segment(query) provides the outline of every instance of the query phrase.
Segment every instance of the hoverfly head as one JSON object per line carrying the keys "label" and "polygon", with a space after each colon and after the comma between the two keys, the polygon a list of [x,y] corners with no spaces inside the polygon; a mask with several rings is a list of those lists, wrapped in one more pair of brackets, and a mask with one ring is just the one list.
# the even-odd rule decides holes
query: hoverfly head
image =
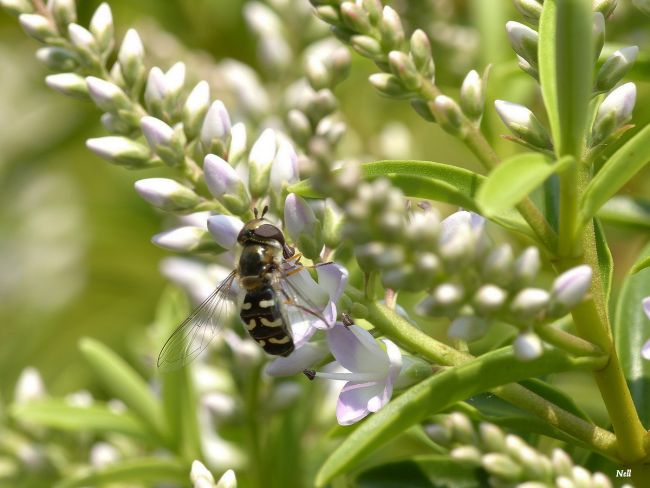
{"label": "hoverfly head", "polygon": [[246,223],[240,232],[237,239],[240,245],[249,242],[254,242],[269,243],[269,241],[277,241],[283,248],[285,244],[285,239],[281,230],[270,222],[264,218],[268,210],[268,206],[265,206],[260,216],[256,207],[254,210],[255,219],[252,220]]}

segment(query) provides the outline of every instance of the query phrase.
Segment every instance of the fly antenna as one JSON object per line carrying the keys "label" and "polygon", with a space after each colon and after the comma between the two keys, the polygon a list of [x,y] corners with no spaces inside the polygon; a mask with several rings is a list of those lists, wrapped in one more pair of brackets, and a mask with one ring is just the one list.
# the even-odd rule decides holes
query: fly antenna
{"label": "fly antenna", "polygon": [[253,212],[256,219],[258,219],[258,211],[257,207],[254,207]]}
{"label": "fly antenna", "polygon": [[265,214],[267,213],[269,209],[268,205],[265,205],[262,211],[261,218],[264,218]]}

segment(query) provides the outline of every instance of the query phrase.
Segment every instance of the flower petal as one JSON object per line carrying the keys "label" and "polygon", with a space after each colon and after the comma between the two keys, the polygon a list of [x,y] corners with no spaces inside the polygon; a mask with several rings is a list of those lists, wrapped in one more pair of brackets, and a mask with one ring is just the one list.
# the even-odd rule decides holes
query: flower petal
{"label": "flower petal", "polygon": [[312,325],[314,321],[309,317],[306,314],[297,312],[295,313],[289,312],[289,321],[291,325],[292,336],[296,349],[303,347],[310,339],[317,330]]}
{"label": "flower petal", "polygon": [[265,369],[266,374],[273,376],[291,376],[299,373],[325,358],[329,352],[325,343],[307,343],[297,349],[287,357],[278,357],[268,364]]}
{"label": "flower petal", "polygon": [[382,402],[374,399],[382,396],[384,389],[384,385],[378,382],[360,383],[349,382],[344,385],[339,396],[336,411],[337,420],[340,425],[350,425],[359,421],[365,417],[370,413],[369,402],[375,408]]}
{"label": "flower petal", "polygon": [[348,272],[346,268],[335,263],[327,263],[316,268],[318,276],[318,284],[328,292],[331,301],[336,302],[338,301],[344,290],[348,280]]}
{"label": "flower petal", "polygon": [[[329,295],[326,290],[317,283],[311,276],[306,268],[305,268],[290,275],[287,279],[294,288],[300,291],[301,294],[310,300],[310,302],[317,306],[322,310],[327,304],[329,300]],[[284,266],[286,267],[288,271],[296,268],[292,265],[288,264]]]}
{"label": "flower petal", "polygon": [[642,304],[646,315],[650,320],[650,296],[647,297],[642,300]]}
{"label": "flower petal", "polygon": [[369,332],[356,325],[352,325],[347,327],[337,322],[336,326],[328,331],[328,342],[333,355],[342,366],[352,372],[368,373],[387,372],[390,364],[387,354],[379,345]]}
{"label": "flower petal", "polygon": [[641,353],[642,357],[647,360],[650,360],[650,340],[646,341],[642,348]]}
{"label": "flower petal", "polygon": [[225,249],[233,249],[237,242],[237,236],[245,224],[237,217],[219,214],[209,218],[207,223],[208,229],[218,244]]}

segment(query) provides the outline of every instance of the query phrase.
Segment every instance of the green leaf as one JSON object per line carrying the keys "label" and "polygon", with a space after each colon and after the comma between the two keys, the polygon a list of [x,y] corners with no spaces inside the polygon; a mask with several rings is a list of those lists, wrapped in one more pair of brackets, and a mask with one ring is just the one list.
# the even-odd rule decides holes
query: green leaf
{"label": "green leaf", "polygon": [[[592,37],[593,21],[592,0],[555,0],[556,22],[554,53],[556,68],[556,77],[553,81],[557,88],[557,108],[559,127],[559,140],[554,141],[558,156],[570,155],[579,158],[583,150],[589,110],[589,103],[593,85],[593,48]],[[544,54],[549,55],[546,48]],[[546,78],[543,82],[551,82]]]}
{"label": "green leaf", "polygon": [[455,367],[447,368],[431,377],[412,387],[369,418],[342,443],[328,458],[317,475],[316,486],[323,486],[333,478],[345,472],[376,449],[408,428],[433,414],[462,400],[500,385],[520,381],[524,379],[577,368],[584,364],[584,359],[572,358],[557,350],[549,350],[539,359],[529,362],[520,362],[515,358],[511,346],[491,352]]}
{"label": "green leaf", "polygon": [[55,488],[70,488],[104,485],[111,483],[125,483],[152,486],[157,483],[166,482],[180,483],[184,486],[189,484],[189,477],[190,467],[177,459],[153,458],[141,458],[120,461],[98,469],[91,469],[62,481],[55,485]]}
{"label": "green leaf", "polygon": [[[196,394],[190,376],[190,369],[186,366],[176,370],[167,372],[161,374],[163,407],[170,432],[170,445],[174,446],[176,452],[182,455],[184,459],[195,459],[201,457],[201,446],[199,428],[197,422]],[[184,292],[177,287],[171,286],[162,293],[156,312],[156,327],[162,331],[164,338],[168,337],[190,312],[190,307]]]}
{"label": "green leaf", "polygon": [[598,212],[598,216],[602,222],[609,224],[613,224],[644,229],[650,229],[650,202],[633,198],[618,195],[611,198],[603,205]]}
{"label": "green leaf", "polygon": [[477,197],[478,206],[487,218],[502,214],[513,208],[554,173],[559,172],[575,161],[572,157],[563,158],[556,163],[550,164],[548,160],[544,155],[537,153],[522,153],[514,156],[504,161],[492,171],[478,192]]}
{"label": "green leaf", "polygon": [[650,161],[650,125],[648,125],[629,140],[611,156],[587,186],[581,200],[581,220],[583,224],[589,221],[604,204],[627,183],[630,179]]}
{"label": "green leaf", "polygon": [[50,399],[41,401],[13,405],[10,409],[10,416],[19,421],[46,427],[68,431],[102,433],[120,433],[151,442],[155,442],[146,426],[137,418],[128,412],[118,413],[111,411],[106,405],[95,403],[87,407],[78,407],[72,406],[59,399]]}
{"label": "green leaf", "polygon": [[[427,199],[443,202],[462,207],[469,210],[479,211],[475,201],[475,196],[485,177],[462,168],[428,161],[396,161],[380,161],[361,164],[361,170],[363,179],[371,180],[381,177],[389,179],[393,185],[402,190],[407,197]],[[517,212],[507,212],[491,217],[495,222],[511,230],[533,237],[536,237],[529,226]],[[312,186],[310,180],[303,180],[287,188],[288,191],[307,198],[320,198],[321,196]]]}
{"label": "green leaf", "polygon": [[609,299],[611,291],[614,267],[614,263],[612,255],[606,240],[606,236],[599,219],[595,218],[594,221],[594,229],[596,245],[596,250],[601,281],[605,295],[606,303],[609,303]]}
{"label": "green leaf", "polygon": [[635,263],[631,269],[630,273],[633,274],[637,273],[649,267],[650,267],[650,256],[641,259]]}
{"label": "green leaf", "polygon": [[85,338],[80,341],[80,350],[93,371],[110,393],[124,402],[134,414],[138,415],[144,423],[150,427],[153,433],[162,438],[166,438],[168,434],[162,407],[158,400],[153,394],[144,379],[114,352],[99,342],[89,338]]}
{"label": "green leaf", "polygon": [[461,468],[451,457],[443,455],[431,455],[429,456],[418,456],[408,460],[385,464],[371,468],[361,473],[355,480],[355,487],[360,488],[431,488],[452,486],[456,488],[472,488],[478,486],[479,480],[476,476],[476,471]]}
{"label": "green leaf", "polygon": [[556,25],[557,11],[556,0],[549,0],[544,2],[539,24],[538,62],[540,83],[545,107],[551,130],[552,138],[556,145],[560,139],[560,129],[558,105],[557,80],[556,51]]}
{"label": "green leaf", "polygon": [[[643,359],[641,355],[641,350],[644,344],[650,337],[650,319],[645,315],[642,305],[642,300],[650,294],[650,268],[646,268],[634,274],[629,274],[624,281],[616,310],[614,325],[615,344],[623,370],[641,421],[647,429],[650,425],[650,361]],[[646,245],[636,263],[641,263],[650,258],[650,245]]]}

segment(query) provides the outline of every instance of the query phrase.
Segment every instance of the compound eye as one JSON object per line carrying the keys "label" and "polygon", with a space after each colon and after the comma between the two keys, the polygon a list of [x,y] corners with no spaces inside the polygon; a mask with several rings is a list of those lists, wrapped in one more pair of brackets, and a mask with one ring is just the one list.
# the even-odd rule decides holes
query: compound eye
{"label": "compound eye", "polygon": [[283,246],[285,242],[283,234],[276,226],[269,224],[264,224],[256,228],[254,232],[256,236],[265,239],[272,239],[278,241]]}

